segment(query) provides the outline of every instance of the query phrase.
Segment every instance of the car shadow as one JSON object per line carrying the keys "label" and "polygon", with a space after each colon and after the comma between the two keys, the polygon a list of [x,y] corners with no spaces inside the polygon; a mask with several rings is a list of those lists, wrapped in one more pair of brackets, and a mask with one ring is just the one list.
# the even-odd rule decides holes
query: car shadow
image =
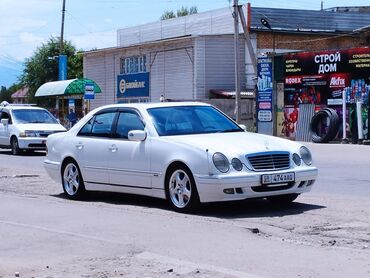
{"label": "car shadow", "polygon": [[[226,219],[265,217],[278,217],[301,214],[308,211],[326,208],[326,206],[299,202],[299,196],[296,201],[287,205],[274,205],[264,199],[249,199],[241,201],[211,203],[202,205],[201,208],[192,214],[193,215]],[[88,194],[80,201],[87,202],[99,202],[116,205],[138,206],[146,208],[152,208],[171,211],[171,209],[165,200],[138,195],[120,193],[102,192],[97,192],[89,191]],[[68,200],[64,193],[51,196],[59,198]]]}
{"label": "car shadow", "polygon": [[[17,155],[18,156],[32,157],[35,156],[35,157],[44,156],[46,155],[46,152],[44,151],[22,151],[21,154]],[[0,149],[0,154],[7,155],[13,156],[12,155],[12,153],[10,149],[2,149],[1,151]]]}

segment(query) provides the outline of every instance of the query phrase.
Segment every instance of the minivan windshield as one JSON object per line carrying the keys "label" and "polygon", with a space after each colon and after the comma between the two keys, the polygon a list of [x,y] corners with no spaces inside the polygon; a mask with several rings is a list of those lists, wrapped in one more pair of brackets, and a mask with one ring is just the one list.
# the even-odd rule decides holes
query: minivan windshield
{"label": "minivan windshield", "polygon": [[172,107],[167,107],[151,108],[147,110],[152,119],[154,125],[157,131],[160,136],[182,135],[191,134],[238,132],[245,132],[239,126],[218,110],[211,106],[174,106]]}
{"label": "minivan windshield", "polygon": [[55,117],[50,114],[47,110],[35,109],[16,109],[18,110],[13,110],[13,115],[16,122],[20,124],[38,123],[53,124],[57,124],[58,122],[55,118]]}

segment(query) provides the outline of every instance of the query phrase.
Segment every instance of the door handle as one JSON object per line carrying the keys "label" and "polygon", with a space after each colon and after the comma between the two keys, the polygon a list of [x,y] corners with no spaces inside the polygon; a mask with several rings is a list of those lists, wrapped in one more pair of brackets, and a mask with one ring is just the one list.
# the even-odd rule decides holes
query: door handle
{"label": "door handle", "polygon": [[79,143],[75,145],[76,148],[80,150],[83,149],[84,145],[85,144],[83,144],[79,142]]}
{"label": "door handle", "polygon": [[116,152],[118,150],[117,146],[113,144],[113,145],[110,146],[109,149],[111,152]]}

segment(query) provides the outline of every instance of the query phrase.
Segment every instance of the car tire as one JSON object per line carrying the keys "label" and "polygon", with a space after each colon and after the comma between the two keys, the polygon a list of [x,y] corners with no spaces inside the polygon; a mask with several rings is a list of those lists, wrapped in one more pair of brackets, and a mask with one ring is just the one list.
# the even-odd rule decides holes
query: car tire
{"label": "car tire", "polygon": [[84,185],[83,179],[79,168],[76,162],[71,160],[70,160],[63,164],[61,175],[62,177],[62,184],[63,190],[67,197],[74,200],[80,199],[85,195],[86,191]]}
{"label": "car tire", "polygon": [[185,165],[179,165],[169,170],[165,180],[165,185],[166,197],[172,209],[178,212],[187,213],[196,211],[200,206],[200,202],[198,192],[196,186],[195,181],[191,172]]}
{"label": "car tire", "polygon": [[17,138],[13,136],[11,139],[11,151],[13,155],[19,155],[21,152],[21,150],[20,150]]}
{"label": "car tire", "polygon": [[283,195],[271,196],[267,197],[267,200],[271,202],[272,204],[277,205],[288,205],[292,203],[300,194],[285,194],[287,195]]}

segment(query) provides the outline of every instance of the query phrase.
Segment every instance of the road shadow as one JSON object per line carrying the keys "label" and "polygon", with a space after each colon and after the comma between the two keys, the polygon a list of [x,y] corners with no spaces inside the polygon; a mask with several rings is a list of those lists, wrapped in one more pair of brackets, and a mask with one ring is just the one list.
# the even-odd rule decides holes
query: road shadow
{"label": "road shadow", "polygon": [[[45,156],[46,154],[46,152],[44,151],[30,151],[26,150],[28,151],[22,151],[21,154],[20,154],[16,156],[33,157]],[[0,152],[0,154],[5,155],[13,156],[11,150],[9,149],[1,149]]]}
{"label": "road shadow", "polygon": [[[200,209],[192,214],[193,215],[220,218],[226,219],[243,218],[268,217],[281,217],[291,215],[297,215],[308,211],[326,208],[326,206],[299,202],[299,196],[296,201],[290,204],[282,206],[275,205],[264,199],[248,199],[241,201],[223,202],[203,204]],[[170,211],[172,211],[166,200],[138,195],[120,193],[102,192],[95,192],[89,191],[88,194],[80,201],[87,202],[91,202],[104,203],[116,205],[137,206],[147,208],[152,208]],[[51,196],[64,199],[67,199],[65,194],[60,194]]]}

